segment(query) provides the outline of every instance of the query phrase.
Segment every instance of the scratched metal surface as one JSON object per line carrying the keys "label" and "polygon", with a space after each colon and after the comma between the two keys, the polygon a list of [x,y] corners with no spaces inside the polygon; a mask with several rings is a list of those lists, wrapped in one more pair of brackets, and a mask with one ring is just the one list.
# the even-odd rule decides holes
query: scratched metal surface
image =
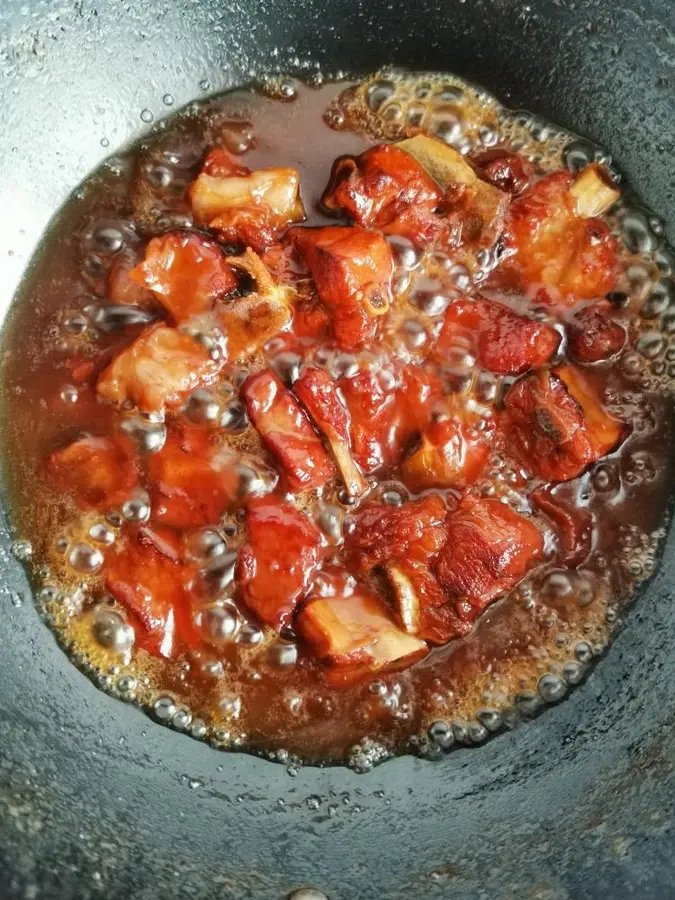
{"label": "scratched metal surface", "polygon": [[[662,567],[608,654],[581,689],[540,718],[477,749],[457,751],[438,763],[402,758],[361,776],[344,769],[302,769],[292,778],[283,767],[245,756],[224,755],[152,723],[145,716],[96,690],[68,661],[36,614],[23,572],[9,552],[9,525],[0,521],[0,898],[43,900],[213,898],[280,900],[298,885],[313,884],[334,900],[409,900],[412,896],[544,900],[675,897],[673,818],[675,802],[675,655],[672,651],[675,536],[669,538]],[[666,222],[671,244],[675,239],[675,10],[670,0],[517,3],[513,0],[449,2],[270,0],[266,3],[159,0],[2,0],[0,12],[0,319],[48,219],[76,184],[111,151],[146,129],[139,113],[149,108],[157,119],[169,111],[162,97],[172,94],[173,107],[267,71],[372,70],[387,62],[419,69],[446,69],[482,83],[510,106],[528,108],[607,145],[640,194]]]}

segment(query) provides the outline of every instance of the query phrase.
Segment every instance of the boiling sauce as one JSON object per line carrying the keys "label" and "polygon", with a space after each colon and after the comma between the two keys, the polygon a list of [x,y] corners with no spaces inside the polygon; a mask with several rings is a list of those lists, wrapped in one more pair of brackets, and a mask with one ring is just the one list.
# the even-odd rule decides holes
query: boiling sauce
{"label": "boiling sauce", "polygon": [[[669,483],[669,392],[675,372],[673,256],[662,240],[660,224],[647,212],[620,199],[606,218],[620,242],[621,277],[612,301],[630,339],[617,360],[586,370],[607,408],[629,426],[620,447],[556,490],[556,498],[593,514],[592,550],[580,566],[566,567],[556,561],[554,528],[547,531],[544,561],[480,617],[472,633],[435,649],[404,671],[378,672],[336,685],[297,635],[262,626],[230,588],[215,588],[194,613],[204,646],[168,660],[134,648],[134,630],[122,605],[104,590],[105,562],[130,526],[147,520],[152,511],[147,492],[135,488],[106,514],[81,511],[43,475],[46,458],[81,434],[127,433],[149,458],[161,446],[173,421],[101,402],[77,366],[106,363],[137,337],[152,315],[105,304],[106,285],[113,260],[126,250],[139,251],[151,235],[194,225],[187,191],[212,146],[223,147],[250,169],[285,165],[299,170],[308,226],[336,224],[319,205],[335,157],[406,136],[405,128],[422,128],[465,153],[504,144],[531,160],[540,175],[565,167],[577,171],[591,161],[612,162],[600,149],[527,114],[509,112],[483,92],[451,76],[414,77],[395,73],[352,84],[266,86],[227,94],[193,105],[160,125],[139,144],[108,160],[77,190],[52,223],[26,277],[4,332],[2,449],[18,538],[31,547],[30,566],[43,614],[75,661],[108,692],[139,702],[163,722],[223,748],[252,750],[280,760],[344,761],[362,770],[391,754],[413,751],[432,756],[457,743],[474,744],[566,694],[605,650],[632,594],[654,572],[666,522]],[[383,345],[348,354],[327,343],[310,347],[311,361],[337,378],[370,366],[386,374],[392,356],[416,366],[436,338],[448,304],[485,277],[494,262],[486,253],[474,260],[416,249],[408,240],[391,237],[395,262],[394,301]],[[244,366],[225,365],[214,384],[193,391],[179,414],[196,423],[217,423],[218,440],[255,461],[242,480],[242,498],[272,474],[273,466],[243,408],[239,390],[248,375],[269,366],[291,384],[303,362],[296,343],[282,331]],[[244,516],[236,509],[219,522],[186,534],[187,552],[202,575],[230,563],[245,538]],[[295,499],[317,523],[338,561],[343,539],[359,509],[337,481]],[[513,379],[481,370],[470,355],[458,353],[453,360],[451,389],[459,394],[470,388],[487,407],[498,409]],[[531,511],[522,478],[510,459],[494,453],[472,492],[479,496],[502,495],[519,511]],[[392,471],[369,481],[368,498],[396,507],[415,497]],[[526,301],[494,290],[488,296],[522,308]],[[318,573],[312,591],[329,592],[325,574]],[[565,314],[547,316],[564,335]],[[459,491],[443,492],[451,509],[459,500]]]}

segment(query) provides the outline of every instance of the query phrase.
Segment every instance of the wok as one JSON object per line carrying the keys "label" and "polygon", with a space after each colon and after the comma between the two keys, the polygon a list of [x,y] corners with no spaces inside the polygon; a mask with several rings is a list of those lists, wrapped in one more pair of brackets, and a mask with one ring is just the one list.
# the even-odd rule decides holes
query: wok
{"label": "wok", "polygon": [[[37,615],[22,568],[10,553],[10,525],[0,525],[0,897],[70,900],[174,897],[279,900],[302,885],[313,885],[334,900],[433,898],[666,898],[675,896],[675,654],[672,650],[675,536],[669,535],[660,571],[628,617],[628,625],[583,686],[539,718],[476,749],[458,750],[437,763],[401,757],[363,776],[341,768],[292,770],[248,756],[224,754],[154,724],[139,711],[99,692],[67,659]],[[512,107],[525,107],[604,143],[641,195],[666,222],[671,244],[675,239],[675,8],[669,0],[529,0],[459,0],[451,2],[388,0],[269,0],[265,3],[158,0],[4,0],[0,8],[0,232],[2,238],[1,315],[49,217],[79,180],[113,149],[147,129],[148,109],[157,118],[199,95],[241,83],[262,71],[371,71],[387,62],[418,69],[446,69],[482,83]]]}

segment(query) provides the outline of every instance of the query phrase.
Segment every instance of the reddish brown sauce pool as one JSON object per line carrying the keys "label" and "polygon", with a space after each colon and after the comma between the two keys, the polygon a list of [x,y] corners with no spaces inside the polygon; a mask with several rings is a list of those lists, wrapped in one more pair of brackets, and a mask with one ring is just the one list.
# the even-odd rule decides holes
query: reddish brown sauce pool
{"label": "reddish brown sauce pool", "polygon": [[[49,228],[6,325],[3,354],[3,451],[20,549],[27,555],[45,616],[73,658],[109,692],[143,703],[162,721],[223,748],[256,750],[282,760],[341,761],[364,769],[390,754],[412,751],[433,755],[455,743],[477,743],[546,703],[560,700],[608,645],[627,601],[654,571],[666,521],[669,486],[669,392],[675,371],[673,257],[648,213],[618,199],[588,237],[591,253],[617,239],[617,271],[579,299],[543,298],[509,269],[509,239],[413,242],[393,226],[370,228],[393,262],[388,312],[381,316],[379,288],[370,295],[364,332],[354,337],[352,318],[338,327],[301,237],[286,238],[296,249],[288,271],[272,273],[294,293],[294,316],[253,351],[232,361],[234,337],[213,330],[212,310],[182,318],[177,327],[214,369],[167,410],[142,414],[117,383],[102,397],[101,372],[157,320],[176,324],[176,316],[142,291],[123,305],[111,301],[111,269],[140,262],[151,238],[196,227],[188,190],[214,146],[251,171],[270,166],[297,169],[308,227],[348,224],[319,205],[335,160],[423,130],[468,154],[487,180],[488,150],[496,146],[518,152],[531,166],[529,183],[508,195],[507,230],[519,197],[558,170],[576,173],[590,162],[612,163],[591,145],[529,116],[504,111],[492,98],[454,78],[393,75],[350,85],[238,91],[197,104],[166,122],[141,144],[109,160],[78,189]],[[323,648],[323,614],[307,615],[313,604],[368,593],[401,639],[406,630],[390,570],[414,560],[418,547],[403,542],[392,559],[391,515],[420,509],[431,497],[451,525],[444,549],[423,562],[443,591],[445,638],[408,622],[406,654],[381,665],[368,648],[344,658]],[[541,448],[559,428],[541,405],[518,432],[515,396],[535,368],[565,393],[566,372],[579,373],[611,436],[571,472]],[[467,537],[456,517],[496,502],[534,530],[540,546],[481,616],[470,610],[472,590],[482,605],[494,581],[475,587],[475,564],[459,577],[457,557]],[[543,328],[552,346],[535,366],[501,363],[475,345],[477,293],[485,304],[502,304]],[[119,490],[107,507],[89,482],[84,497],[64,488],[62,449],[83,437],[120,436],[124,448],[114,465]],[[309,367],[336,387],[351,416],[351,448],[361,486],[350,491],[329,439],[303,405],[301,381]],[[463,447],[482,446],[480,464],[447,481],[410,461],[436,432],[439,404],[473,428]],[[308,438],[290,465],[268,439],[254,390],[271,390],[295,392]],[[317,551],[295,607],[282,604],[289,570],[306,551],[279,517],[256,544],[254,515],[264,518],[271,502],[307,524]],[[235,481],[218,484],[203,503],[199,469],[187,471],[180,498],[157,487],[172,444],[181,463],[215,454]],[[354,401],[357,377],[372,378],[405,406],[401,428],[378,426],[376,413]],[[140,613],[132,592],[141,572],[173,612],[171,629]],[[621,342],[606,359],[592,359],[596,321],[577,317],[591,306],[620,328]],[[235,263],[233,281],[222,290],[232,304],[256,291],[256,278]],[[595,275],[587,258],[570,290],[578,293]],[[482,536],[488,557],[500,540],[493,523]],[[469,309],[443,344],[449,321],[468,301]],[[239,247],[213,229],[229,255],[242,255]],[[245,585],[271,563],[266,584]],[[130,547],[140,547],[136,567],[129,568]],[[530,424],[545,443],[531,445]],[[422,525],[422,542],[436,526]],[[174,599],[175,583],[189,586]]]}

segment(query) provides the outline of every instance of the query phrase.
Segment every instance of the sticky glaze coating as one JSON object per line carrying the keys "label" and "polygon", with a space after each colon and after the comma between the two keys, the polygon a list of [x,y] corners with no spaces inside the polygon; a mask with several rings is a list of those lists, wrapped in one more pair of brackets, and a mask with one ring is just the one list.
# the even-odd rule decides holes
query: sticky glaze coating
{"label": "sticky glaze coating", "polygon": [[[671,288],[657,244],[635,246],[635,220],[605,159],[578,164],[580,143],[557,131],[538,141],[529,125],[456,79],[404,79],[299,90],[285,103],[269,91],[232,94],[195,107],[91,177],[54,223],[8,330],[4,373],[5,449],[12,466],[21,537],[31,542],[46,613],[69,648],[102,685],[152,707],[157,718],[217,743],[322,762],[480,741],[518,710],[559,699],[605,647],[623,602],[653,569],[665,506],[667,421],[656,359],[668,349],[647,315],[663,293],[666,317]],[[29,431],[22,424],[35,408],[41,413]]]}

